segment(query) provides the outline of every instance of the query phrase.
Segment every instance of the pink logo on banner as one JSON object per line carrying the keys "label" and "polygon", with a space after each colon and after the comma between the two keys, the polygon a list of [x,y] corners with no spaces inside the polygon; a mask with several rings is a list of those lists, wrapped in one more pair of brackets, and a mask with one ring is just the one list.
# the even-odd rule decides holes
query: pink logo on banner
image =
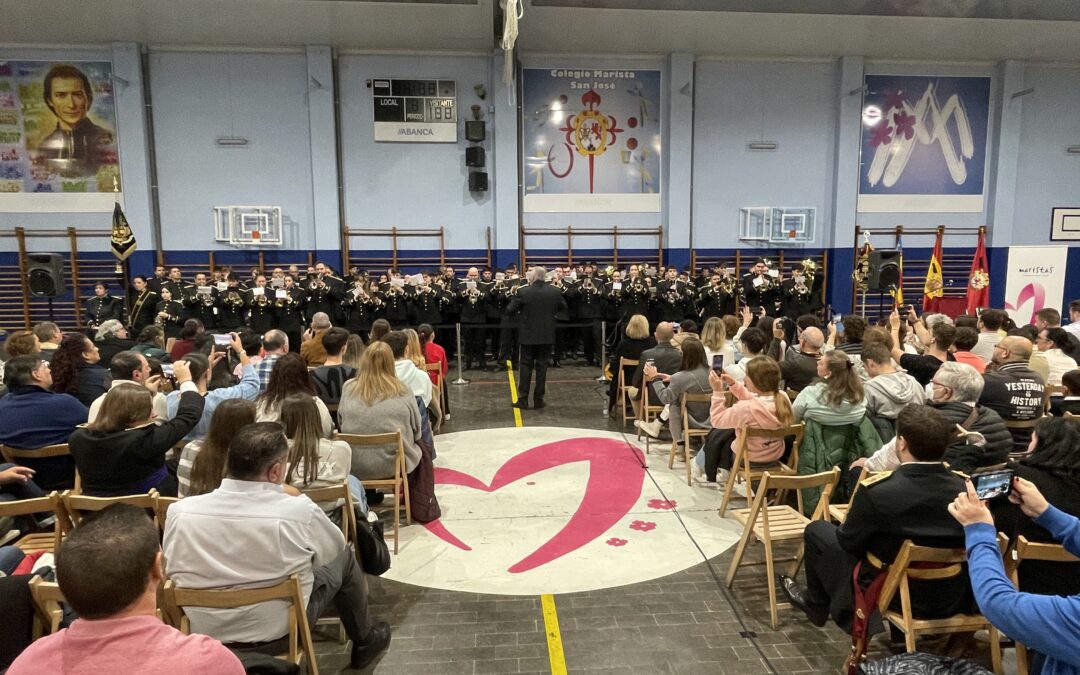
{"label": "pink logo on banner", "polygon": [[1014,304],[1006,302],[1005,309],[1019,313],[1024,305],[1029,301],[1034,301],[1031,307],[1030,318],[1024,322],[1030,324],[1035,324],[1035,316],[1037,312],[1045,307],[1045,300],[1046,292],[1041,283],[1029,283],[1021,289]]}

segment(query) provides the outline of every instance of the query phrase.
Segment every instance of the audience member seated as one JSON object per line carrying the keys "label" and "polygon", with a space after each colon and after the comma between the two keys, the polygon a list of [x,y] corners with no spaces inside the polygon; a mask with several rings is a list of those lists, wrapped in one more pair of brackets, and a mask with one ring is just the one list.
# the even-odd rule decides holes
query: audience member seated
{"label": "audience member seated", "polygon": [[[208,494],[186,498],[170,506],[164,537],[166,572],[180,588],[223,588],[268,586],[296,573],[300,576],[308,620],[312,625],[334,606],[352,643],[351,668],[363,668],[388,646],[391,635],[387,623],[373,624],[369,614],[367,580],[342,534],[318,506],[305,497],[292,497],[283,490],[289,451],[287,439],[278,423],[256,423],[240,431],[231,441],[227,458],[227,475],[219,488]],[[232,609],[186,608],[193,631],[214,637],[226,643],[264,643],[278,640],[289,633],[287,615],[279,601]],[[392,376],[392,363],[388,348],[384,352],[384,372]],[[408,409],[417,414],[412,397],[405,394]]]}
{"label": "audience member seated", "polygon": [[[222,401],[237,398],[253,401],[257,398],[259,390],[259,382],[253,366],[250,366],[246,352],[242,348],[238,339],[234,337],[231,347],[237,354],[243,367],[241,382],[229,387],[209,389],[212,367],[225,358],[225,352],[216,352],[209,357],[196,353],[190,353],[184,360],[188,361],[191,377],[199,392],[206,399],[201,419],[183,440],[190,441],[205,437],[213,412]],[[179,403],[180,392],[171,392],[166,396],[169,418],[175,417]]]}
{"label": "audience member seated", "polygon": [[955,327],[943,322],[938,323],[928,330],[921,327],[922,318],[916,318],[913,324],[917,335],[921,331],[926,353],[919,355],[906,353],[902,347],[904,342],[900,332],[901,320],[898,312],[894,310],[889,318],[890,336],[893,342],[892,355],[894,360],[924,387],[930,383],[934,375],[943,363],[956,360],[949,350],[953,344],[956,331]]}
{"label": "audience member seated", "polygon": [[226,459],[229,442],[243,428],[255,423],[256,408],[254,402],[244,399],[230,399],[221,402],[214,411],[205,438],[191,441],[183,447],[177,470],[178,496],[182,498],[187,496],[205,494],[217,489],[225,475]]}
{"label": "audience member seated", "polygon": [[[724,473],[732,468],[735,459],[734,451],[740,441],[739,430],[749,427],[760,429],[778,429],[791,425],[794,420],[792,406],[785,392],[779,389],[781,375],[779,365],[770,357],[757,357],[744,363],[745,377],[741,383],[728,374],[719,375],[714,371],[710,371],[709,380],[712,396],[710,410],[710,420],[713,428],[695,459],[693,469],[707,481],[725,483],[727,478]],[[784,439],[752,437],[747,440],[747,452],[752,466],[772,465],[783,457],[785,450]],[[736,400],[731,407],[726,406],[725,385]],[[718,468],[723,472],[718,477]]]}
{"label": "audience member seated", "polygon": [[1080,370],[1074,370],[1065,373],[1062,377],[1062,384],[1066,390],[1065,395],[1061,397],[1055,397],[1051,398],[1050,414],[1057,416],[1064,416],[1067,412],[1080,417]]}
{"label": "audience member seated", "polygon": [[33,332],[38,339],[40,347],[38,351],[46,361],[50,360],[62,341],[64,337],[57,324],[49,321],[39,323],[34,327]]}
{"label": "audience member seated", "polygon": [[[1061,323],[1061,315],[1058,310],[1050,307],[1046,307],[1036,312],[1034,326],[1036,329],[1037,333],[1045,329],[1062,328]],[[1064,354],[1080,362],[1080,338],[1067,330],[1067,346],[1062,347]]]}
{"label": "audience member seated", "polygon": [[164,332],[161,327],[154,325],[150,325],[143,328],[137,337],[136,344],[131,347],[131,350],[143,354],[146,358],[169,362],[169,354],[165,350],[166,341]]}
{"label": "audience member seated", "polygon": [[[622,337],[616,345],[608,366],[611,381],[609,387],[608,397],[609,401],[608,408],[611,414],[617,413],[619,408],[616,404],[618,381],[618,371],[620,359],[639,360],[643,352],[657,345],[655,340],[649,333],[648,319],[643,315],[637,314],[632,316],[625,326]],[[633,381],[635,372],[634,368],[627,368],[623,375],[625,384],[630,385]]]}
{"label": "audience member seated", "polygon": [[675,373],[681,365],[682,353],[670,343],[674,335],[671,324],[664,322],[659,322],[656,327],[654,334],[656,346],[642,351],[639,358],[639,363],[633,374],[631,385],[628,390],[636,416],[640,407],[640,392],[644,378],[643,373],[644,366],[651,360],[657,372],[669,375]]}
{"label": "audience member seated", "polygon": [[1004,311],[995,309],[985,309],[978,315],[978,323],[979,335],[977,344],[970,350],[986,364],[991,363],[995,347],[1002,340],[1001,333],[1002,327],[1008,317]]}
{"label": "audience member seated", "polygon": [[678,330],[673,336],[672,341],[672,345],[677,348],[681,349],[683,343],[690,338],[700,340],[699,329],[697,322],[691,319],[687,319],[679,323],[672,322],[673,328],[678,325]]}
{"label": "audience member seated", "polygon": [[[165,395],[157,390],[162,378],[151,376],[149,362],[144,355],[133,350],[121,352],[114,356],[108,370],[111,377],[110,391],[117,386],[137,386],[147,388],[153,395],[153,408],[156,423],[160,423],[168,418],[167,408]],[[90,406],[87,421],[92,424],[96,419],[107,392],[94,399]]]}
{"label": "audience member seated", "polygon": [[866,398],[866,410],[885,442],[894,436],[893,424],[900,411],[909,404],[922,404],[925,399],[925,390],[913,377],[896,369],[890,349],[880,342],[870,342],[863,347],[861,355],[863,365],[870,378],[864,384],[864,391]]}
{"label": "audience member seated", "polygon": [[317,395],[322,402],[327,405],[337,405],[340,401],[342,389],[345,382],[353,377],[356,371],[353,367],[344,365],[342,359],[348,352],[349,332],[342,328],[335,327],[328,330],[323,336],[323,344],[327,354],[324,364],[310,371],[310,377],[315,387]]}
{"label": "audience member seated", "polygon": [[[1004,572],[1002,557],[997,542],[997,530],[989,508],[979,500],[971,482],[948,508],[951,514],[964,528],[968,557],[968,571],[980,612],[1001,632],[1035,651],[1028,672],[1045,675],[1066,675],[1080,672],[1080,596],[1037,595],[1017,590]],[[1055,540],[1061,542],[1066,550],[1076,556],[1080,556],[1080,520],[1052,506],[1033,483],[1017,476],[1009,499]]]}
{"label": "audience member seated", "polygon": [[111,362],[111,358],[118,352],[132,349],[135,345],[134,341],[129,338],[126,327],[118,320],[112,319],[104,322],[99,326],[94,337],[94,341],[100,353],[100,359],[107,364]]}
{"label": "audience member seated", "polygon": [[391,325],[386,319],[379,318],[375,320],[372,324],[371,330],[369,334],[368,343],[372,343],[376,341],[381,341],[383,337],[392,330]]}
{"label": "audience member seated", "polygon": [[432,397],[432,383],[427,374],[406,357],[406,348],[409,340],[403,331],[391,331],[381,340],[390,348],[395,361],[395,370],[397,378],[409,388],[413,395],[420,398],[425,408],[430,405]]}
{"label": "audience member seated", "polygon": [[[964,530],[948,515],[947,506],[964,487],[964,478],[948,469],[941,459],[953,433],[953,426],[931,407],[923,405],[909,405],[898,416],[897,446],[902,464],[894,471],[865,479],[857,490],[846,518],[841,525],[822,520],[812,521],[804,533],[806,586],[801,586],[789,577],[781,576],[782,587],[794,606],[804,611],[813,624],[822,627],[830,616],[844,629],[850,631],[853,614],[853,569],[861,561],[860,585],[864,587],[894,559],[906,539],[922,546],[960,548]],[[971,610],[971,592],[966,578],[911,583],[911,602],[916,618],[937,618]],[[872,629],[881,625],[879,619],[872,622]]]}
{"label": "audience member seated", "polygon": [[1070,349],[1070,334],[1060,328],[1043,328],[1038,334],[1036,341],[1036,346],[1039,350],[1032,357],[1038,356],[1045,359],[1048,365],[1048,376],[1044,381],[1049,386],[1060,386],[1062,376],[1065,372],[1077,369],[1077,362],[1071,357],[1066,354],[1065,350]]}
{"label": "audience member seated", "polygon": [[[1009,464],[1017,476],[1033,484],[1062,511],[1073,516],[1080,516],[1080,424],[1059,418],[1048,417],[1038,420],[1032,436],[1030,452],[1024,458]],[[1023,562],[1019,569],[1021,590],[1032,593],[1064,595],[1080,595],[1080,563],[1060,563],[1037,561]],[[1025,515],[1019,506],[1005,498],[998,498],[988,502],[998,530],[1014,541],[1022,535],[1030,541],[1045,542],[1055,541],[1048,532]]]}
{"label": "audience member seated", "polygon": [[[407,472],[412,472],[420,461],[421,449],[417,443],[422,437],[422,422],[413,392],[396,376],[393,352],[384,341],[370,343],[365,351],[356,377],[345,384],[339,406],[341,433],[369,435],[400,431],[404,446]],[[362,480],[387,478],[394,475],[394,463],[397,450],[396,445],[382,448],[364,446],[352,448],[351,474]]]}
{"label": "audience member seated", "polygon": [[366,345],[363,339],[359,334],[351,333],[346,345],[346,350],[342,356],[342,364],[353,368],[354,370],[359,368],[359,364]]}
{"label": "audience member seated", "polygon": [[325,312],[317,312],[312,316],[310,329],[305,333],[300,352],[307,366],[312,367],[322,365],[326,358],[326,352],[322,342],[323,334],[332,326],[329,317]]}
{"label": "audience member seated", "polygon": [[[939,412],[953,427],[956,432],[947,449],[944,458],[951,468],[969,474],[979,468],[1000,465],[1006,461],[1013,444],[1011,435],[996,412],[977,403],[984,385],[983,377],[970,365],[957,363],[946,363],[939,369],[932,382],[931,397],[926,403]],[[887,443],[871,457],[865,460],[867,470],[873,472],[891,470],[900,464],[895,440]],[[863,462],[856,462],[853,466],[861,466]],[[966,433],[959,433],[958,425]]]}
{"label": "audience member seated", "polygon": [[4,349],[9,359],[21,356],[35,355],[40,353],[41,343],[35,334],[31,331],[16,331],[7,337],[4,343]]}
{"label": "audience member seated", "polygon": [[[33,480],[35,472],[32,468],[8,463],[0,463],[0,503],[14,501],[44,497],[47,493]],[[51,513],[36,514],[32,520],[27,519],[27,525],[33,527],[47,527],[56,522]],[[10,575],[11,571],[4,569],[0,564],[0,570]],[[0,537],[4,536],[4,530],[0,528]]]}
{"label": "audience member seated", "polygon": [[264,334],[262,342],[263,356],[255,367],[257,372],[260,385],[260,393],[266,390],[274,367],[278,359],[290,352],[290,346],[287,334],[283,330],[273,329]]}
{"label": "audience member seated", "polygon": [[74,333],[64,338],[50,362],[54,391],[73,395],[88,408],[101,395],[108,391],[110,382],[108,370],[100,364],[100,355],[98,347],[85,336],[79,333]]}
{"label": "audience member seated", "polygon": [[858,424],[866,414],[866,399],[863,385],[854,370],[854,364],[842,350],[834,350],[822,356],[818,361],[816,373],[822,380],[803,389],[793,403],[794,418],[797,423],[807,419],[829,426]]}
{"label": "audience member seated", "polygon": [[[367,512],[364,488],[359,480],[350,474],[352,451],[347,442],[321,437],[322,421],[320,411],[311,397],[299,393],[289,395],[282,403],[280,422],[289,443],[288,469],[285,482],[299,490],[338,485],[347,481],[355,504],[360,507],[361,514]],[[319,504],[330,513],[342,505],[331,502]]]}
{"label": "audience member seated", "polygon": [[745,362],[758,356],[764,355],[764,352],[767,345],[767,338],[764,333],[755,327],[750,327],[743,331],[739,340],[738,347],[740,353],[737,364],[743,366]]}
{"label": "audience member seated", "polygon": [[799,336],[798,350],[791,349],[786,352],[779,364],[784,382],[785,387],[796,392],[800,392],[811,384],[820,374],[820,364],[822,360],[821,349],[824,343],[824,336],[820,328],[812,326],[803,330]]}
{"label": "audience member seated", "polygon": [[93,496],[108,496],[141,494],[155,488],[164,496],[177,496],[176,478],[165,467],[165,456],[198,422],[203,412],[204,400],[193,383],[187,362],[182,360],[173,365],[178,388],[179,401],[176,413],[172,418],[157,425],[153,408],[153,392],[145,387],[125,386],[113,388],[105,397],[95,421],[73,433],[68,442],[82,480],[83,492]]}
{"label": "audience member seated", "polygon": [[732,343],[727,340],[723,320],[719,317],[711,317],[706,320],[701,332],[701,342],[705,348],[706,362],[711,369],[714,357],[718,355],[722,356],[724,366],[734,365],[737,361]]}
{"label": "audience member seated", "polygon": [[958,362],[973,366],[980,374],[985,371],[986,363],[978,356],[971,351],[978,341],[979,333],[974,328],[957,326],[954,342],[954,348],[953,357]]}
{"label": "audience member seated", "polygon": [[296,353],[288,353],[275,361],[268,385],[265,390],[256,400],[257,411],[256,416],[258,422],[273,422],[280,418],[282,404],[288,396],[299,393],[307,395],[312,398],[318,409],[321,422],[321,435],[325,438],[332,438],[334,431],[334,424],[326,404],[316,396],[316,391],[302,358]]}
{"label": "audience member seated", "polygon": [[[5,364],[5,384],[10,392],[0,400],[0,444],[20,449],[34,449],[50,445],[67,443],[68,438],[78,425],[86,421],[87,408],[71,395],[51,391],[53,383],[49,364],[36,356],[15,356]],[[35,470],[35,481],[45,491],[69,489],[74,485],[74,460],[68,456],[36,459],[21,459],[19,463]]]}
{"label": "audience member seated", "polygon": [[[683,421],[681,401],[684,394],[707,394],[711,392],[709,381],[710,368],[706,360],[705,348],[699,340],[692,338],[682,341],[682,358],[680,369],[672,375],[660,374],[654,366],[645,365],[643,376],[652,385],[654,396],[649,400],[664,404],[664,408],[654,420],[647,422],[636,420],[634,425],[654,438],[659,438],[666,425],[674,443],[681,445]],[[705,428],[709,427],[709,415],[710,407],[708,402],[693,402],[687,405],[688,421],[693,428]]]}
{"label": "audience member seated", "polygon": [[[1024,338],[1010,336],[1003,339],[994,347],[993,368],[984,374],[985,383],[979,403],[993,409],[1004,421],[1024,421],[1033,420],[1043,415],[1045,402],[1045,384],[1041,377],[1032,371],[1028,365],[1032,352],[1032,343]],[[1013,455],[1019,455],[1025,453],[1030,442],[1031,429],[1011,428],[1014,441]]]}
{"label": "audience member seated", "polygon": [[180,331],[179,338],[174,343],[169,355],[170,360],[174,362],[185,357],[189,353],[195,349],[195,344],[196,338],[204,332],[203,324],[197,319],[187,319]]}
{"label": "audience member seated", "polygon": [[[263,336],[246,326],[244,326],[236,331],[244,350],[249,356],[249,364],[255,367],[258,373],[258,367],[261,363],[264,357],[262,353]],[[238,381],[242,376],[243,365],[237,362],[234,367],[232,373],[233,377]]]}
{"label": "audience member seated", "polygon": [[[449,365],[445,350],[434,341],[434,329],[428,324],[422,324],[417,328],[417,333],[426,364],[439,364],[439,372],[427,371],[434,387],[441,382],[446,385],[445,379],[449,369]],[[449,395],[442,402],[443,421],[450,420]]]}
{"label": "audience member seated", "polygon": [[57,579],[65,600],[79,617],[71,626],[37,640],[22,653],[6,672],[10,675],[40,675],[44,673],[136,673],[164,672],[173,675],[244,675],[245,670],[238,658],[218,641],[203,634],[185,635],[156,617],[157,592],[164,575],[157,528],[142,509],[118,503],[88,517],[64,539],[56,556]]}

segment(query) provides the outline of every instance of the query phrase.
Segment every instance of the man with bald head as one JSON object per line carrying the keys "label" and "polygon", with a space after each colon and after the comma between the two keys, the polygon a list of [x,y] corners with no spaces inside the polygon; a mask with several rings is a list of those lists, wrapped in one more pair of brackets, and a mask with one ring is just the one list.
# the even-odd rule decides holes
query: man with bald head
{"label": "man with bald head", "polygon": [[[781,371],[786,388],[799,392],[817,378],[817,364],[821,357],[821,349],[824,342],[824,335],[819,328],[811,326],[803,330],[799,337],[799,343],[798,350],[788,350],[780,364]],[[774,326],[774,334],[783,335],[783,330],[778,321]]]}
{"label": "man with bald head", "polygon": [[682,352],[671,343],[674,336],[674,324],[667,322],[659,322],[654,332],[656,346],[645,350],[641,354],[638,365],[633,375],[632,386],[628,388],[634,408],[636,414],[638,409],[643,379],[643,368],[647,362],[652,361],[658,373],[670,375],[679,371],[682,360]]}
{"label": "man with bald head", "polygon": [[[1009,335],[994,346],[991,366],[984,375],[985,386],[978,403],[996,411],[1004,421],[1024,421],[1035,420],[1043,415],[1045,384],[1041,376],[1030,369],[1029,362],[1034,348],[1027,338]],[[1014,444],[1011,459],[1026,455],[1031,438],[1032,428],[1011,428]]]}
{"label": "man with bald head", "polygon": [[507,310],[508,315],[519,317],[521,327],[520,334],[520,367],[517,400],[513,405],[518,408],[527,409],[532,377],[535,369],[536,385],[533,394],[534,408],[541,409],[545,407],[546,373],[555,340],[555,317],[558,312],[566,310],[566,304],[561,293],[546,282],[546,268],[534,267],[528,275],[529,285],[522,287],[508,305]]}

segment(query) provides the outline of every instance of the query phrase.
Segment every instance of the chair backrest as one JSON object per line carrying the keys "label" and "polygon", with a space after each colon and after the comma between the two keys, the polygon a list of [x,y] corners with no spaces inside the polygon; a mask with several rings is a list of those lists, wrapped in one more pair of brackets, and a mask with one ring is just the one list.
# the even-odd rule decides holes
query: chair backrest
{"label": "chair backrest", "polygon": [[1038,419],[1034,419],[1032,420],[1003,420],[1007,429],[1033,429]]}
{"label": "chair backrest", "polygon": [[1066,412],[1064,416],[1067,419],[1080,419],[1080,415],[1077,415],[1071,412]]}
{"label": "chair backrest", "polygon": [[783,440],[790,436],[795,436],[787,465],[793,469],[798,469],[799,450],[805,433],[805,427],[803,423],[799,423],[776,429],[762,429],[754,427],[742,427],[739,431],[740,440],[739,449],[742,453],[744,468],[749,471],[749,458],[746,452],[746,446],[749,438],[770,438]]}
{"label": "chair backrest", "polygon": [[154,501],[154,511],[158,525],[163,534],[168,510],[171,505],[179,501],[179,497],[165,497],[158,494]]}
{"label": "chair backrest", "polygon": [[635,368],[639,366],[641,360],[635,359],[629,359],[625,357],[620,357],[617,377],[619,386],[625,386],[625,369],[631,367]]}
{"label": "chair backrest", "polygon": [[441,362],[436,362],[432,363],[425,363],[424,369],[428,372],[436,374],[436,384],[440,384],[442,379],[442,366]]}
{"label": "chair backrest", "polygon": [[[685,392],[681,398],[680,406],[682,415],[682,422],[684,433],[691,431],[690,420],[688,410],[689,403],[711,403],[712,397],[712,393],[695,393]],[[703,428],[701,431],[705,431]]]}
{"label": "chair backrest", "polygon": [[88,513],[100,511],[114,504],[129,504],[156,513],[156,501],[158,497],[157,491],[153,489],[145,494],[130,495],[111,497],[94,497],[76,494],[65,491],[61,496],[64,511],[72,527],[78,527],[84,517]]}
{"label": "chair backrest", "polygon": [[55,551],[59,547],[63,534],[66,530],[63,522],[65,518],[61,495],[54,491],[47,496],[38,498],[8,501],[0,501],[0,517],[6,517],[29,516],[36,513],[51,512],[55,514],[53,549]]}
{"label": "chair backrest", "polygon": [[[962,548],[951,549],[917,546],[910,540],[906,540],[901,547],[894,561],[889,565],[888,574],[880,592],[878,606],[881,613],[887,611],[898,589],[909,579],[928,580],[938,580],[951,578],[964,574],[963,563],[967,561],[966,550]],[[919,562],[918,566],[912,565]]]}
{"label": "chair backrest", "polygon": [[289,603],[288,635],[289,651],[289,661],[300,664],[300,652],[298,646],[298,639],[308,657],[308,668],[310,673],[317,673],[314,649],[306,612],[299,575],[294,574],[274,586],[242,589],[190,589],[177,587],[172,580],[166,580],[163,591],[165,606],[180,619],[179,629],[186,634],[190,634],[190,622],[183,610],[188,607],[223,609],[232,609],[274,600],[283,600]]}
{"label": "chair backrest", "polygon": [[1026,560],[1032,560],[1056,562],[1080,562],[1080,558],[1071,554],[1060,543],[1031,542],[1025,536],[1020,536],[1015,547],[1017,565]]}
{"label": "chair backrest", "polygon": [[[808,475],[774,474],[767,471],[763,474],[761,481],[755,495],[755,508],[760,509],[768,490],[799,490],[815,488],[821,488],[821,493],[817,504],[811,516],[811,520],[823,519],[827,517],[828,506],[832,493],[839,481],[840,471],[838,467],[834,467],[829,471]],[[766,525],[768,521],[767,509],[762,509],[761,513]]]}
{"label": "chair backrest", "polygon": [[0,454],[2,454],[6,462],[19,464],[18,459],[22,458],[35,459],[65,456],[69,456],[70,452],[68,444],[64,443],[29,449],[23,448],[17,448],[7,445],[0,445]]}
{"label": "chair backrest", "polygon": [[400,467],[400,471],[403,476],[407,473],[406,469],[403,439],[400,431],[365,435],[359,434],[349,434],[339,433],[335,435],[335,440],[341,440],[352,446],[376,446],[397,445],[397,463]]}
{"label": "chair backrest", "polygon": [[59,630],[63,615],[63,610],[59,603],[65,601],[57,583],[44,581],[40,576],[33,576],[28,583],[32,598],[37,622],[41,626],[35,625],[33,635],[35,640],[43,634],[51,634]]}
{"label": "chair backrest", "polygon": [[318,503],[327,502],[332,502],[336,504],[339,500],[345,500],[342,508],[341,529],[346,541],[352,545],[356,540],[356,533],[355,512],[351,493],[346,482],[329,486],[300,488],[301,493],[305,495],[314,502]]}

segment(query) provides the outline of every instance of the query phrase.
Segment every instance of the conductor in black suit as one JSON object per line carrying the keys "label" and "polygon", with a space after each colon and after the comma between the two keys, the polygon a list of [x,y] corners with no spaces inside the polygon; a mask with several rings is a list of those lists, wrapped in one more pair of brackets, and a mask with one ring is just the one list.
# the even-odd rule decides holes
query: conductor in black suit
{"label": "conductor in black suit", "polygon": [[545,407],[544,400],[547,368],[555,339],[557,312],[567,312],[567,306],[561,292],[546,282],[547,269],[535,266],[530,273],[530,284],[522,288],[510,302],[507,309],[509,314],[520,314],[520,368],[518,384],[518,400],[513,406],[524,409],[528,408],[529,390],[534,368],[536,372],[536,385],[533,399],[536,410]]}

